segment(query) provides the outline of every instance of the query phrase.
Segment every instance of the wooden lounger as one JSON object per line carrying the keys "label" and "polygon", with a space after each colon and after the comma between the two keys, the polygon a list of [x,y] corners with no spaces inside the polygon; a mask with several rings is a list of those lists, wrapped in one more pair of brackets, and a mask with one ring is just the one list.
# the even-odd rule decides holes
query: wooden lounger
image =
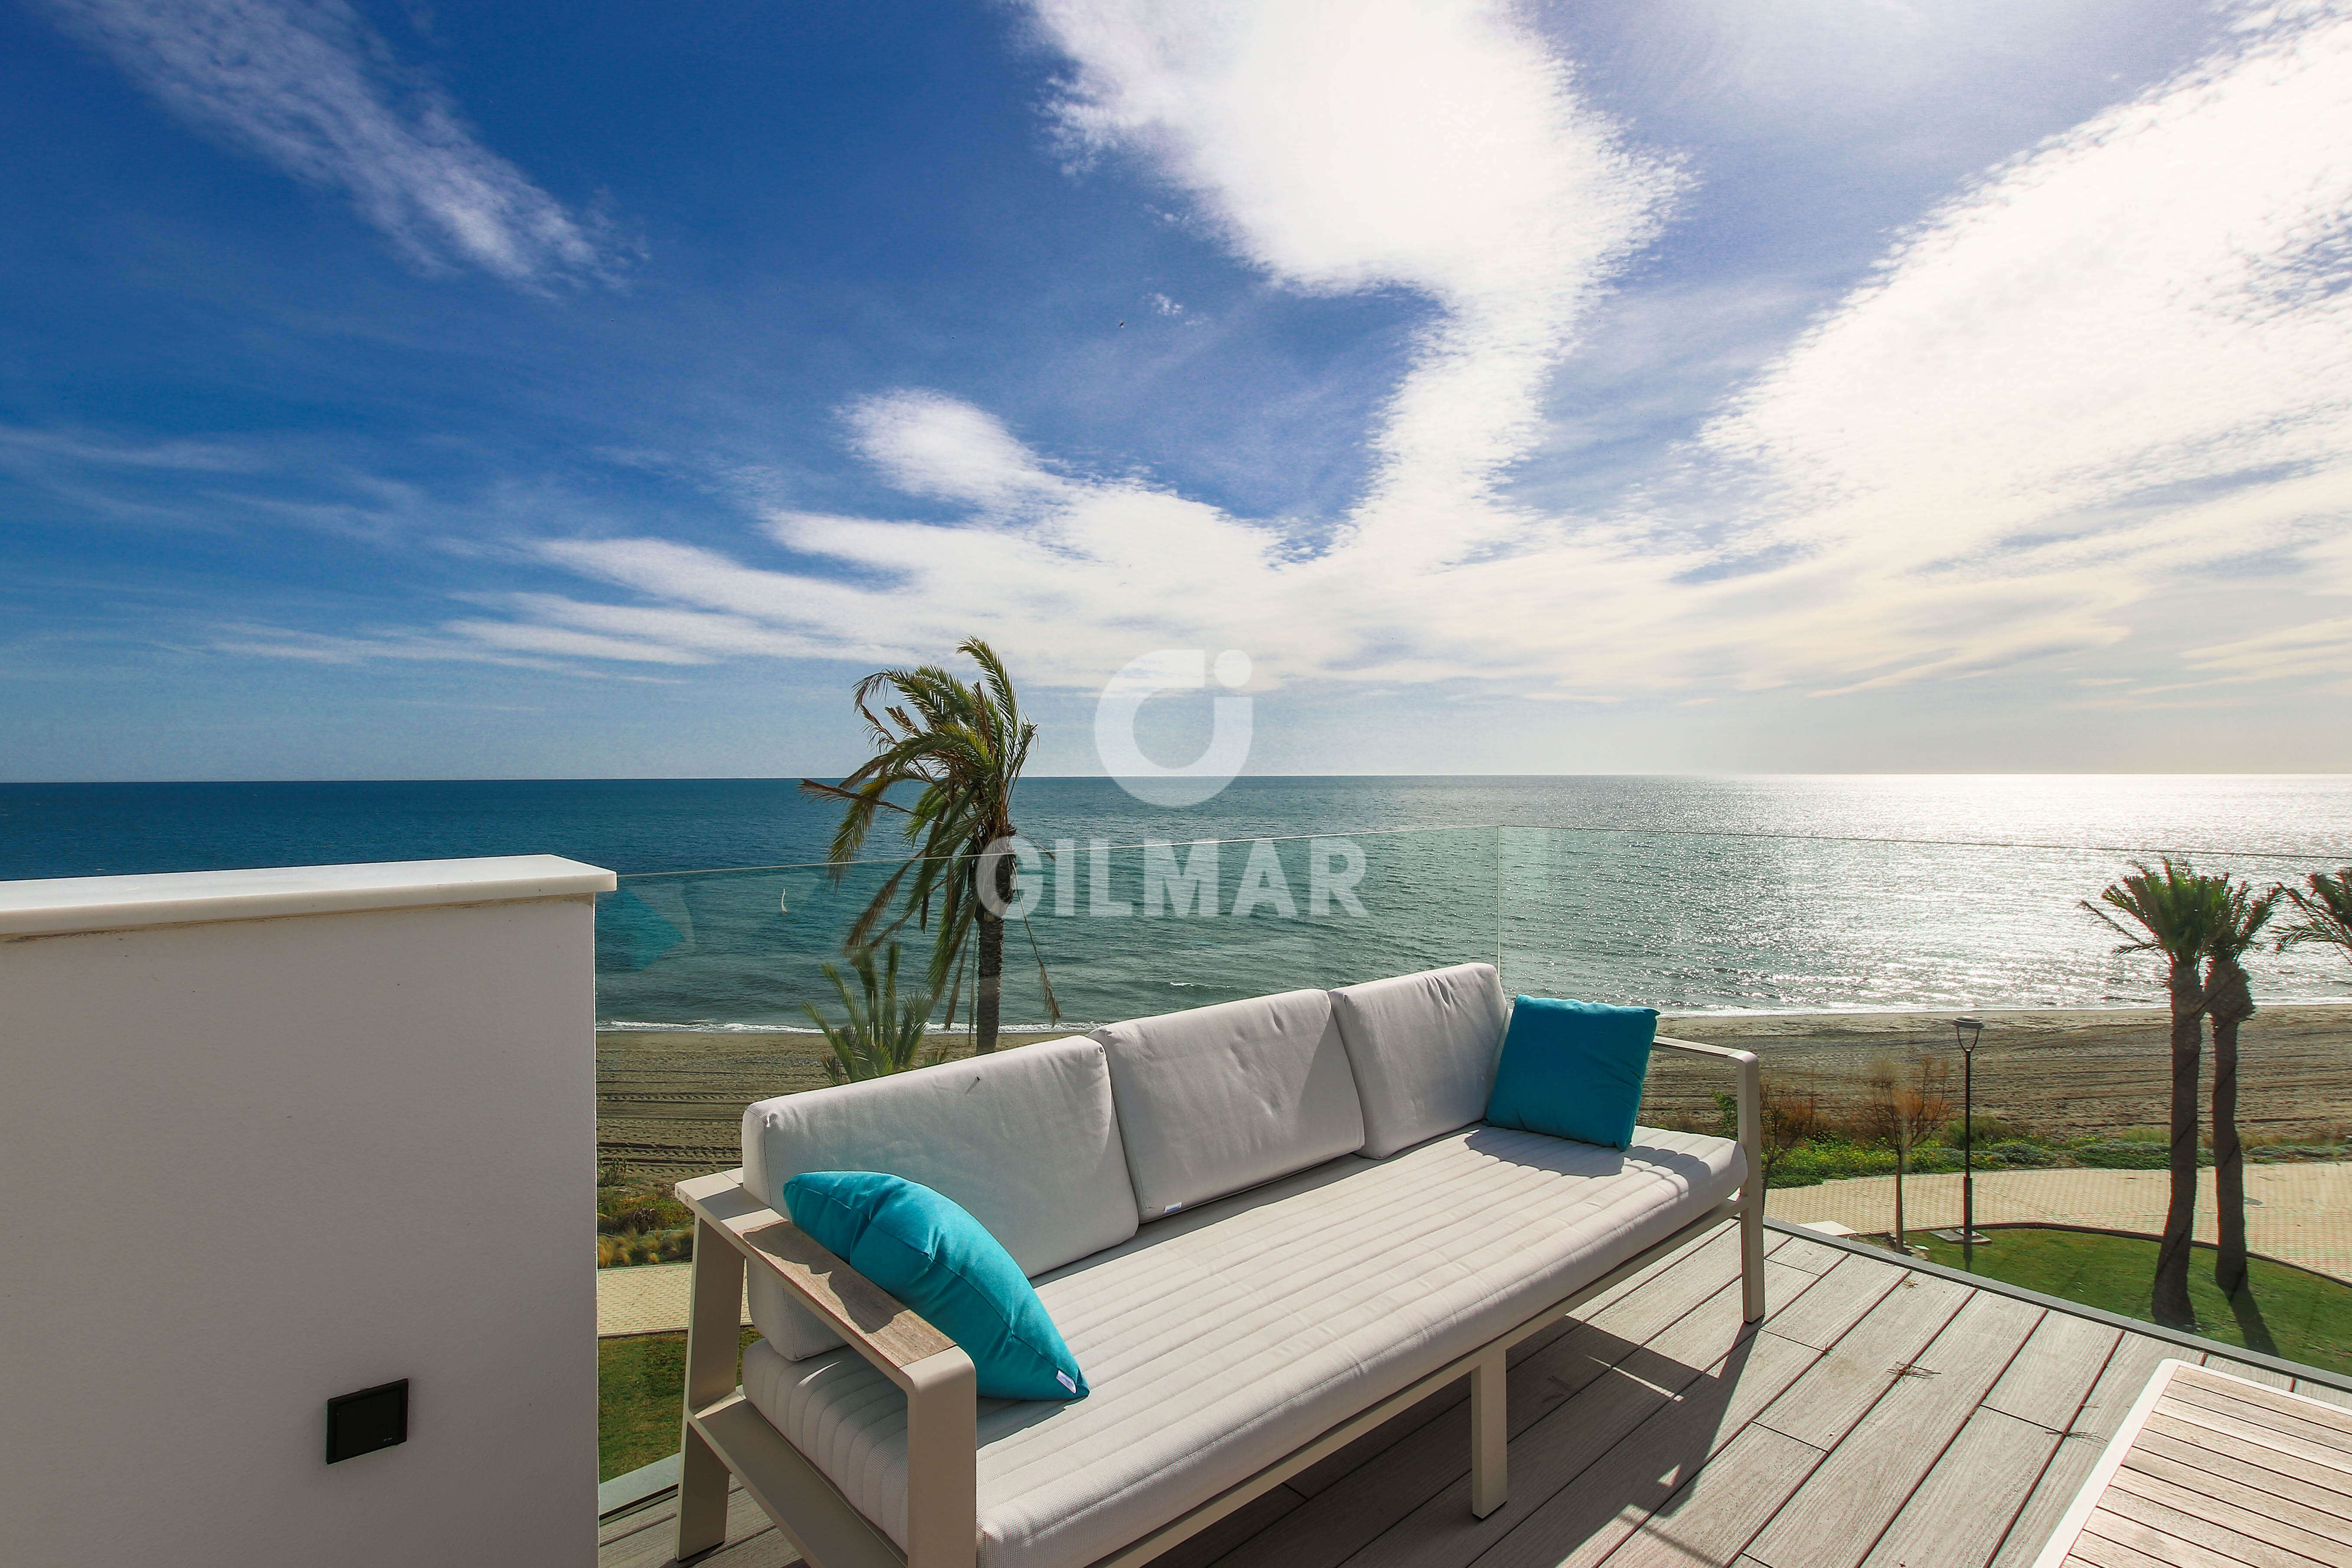
{"label": "wooden lounger", "polygon": [[2139,1568],[2145,1564],[2324,1564],[2352,1568],[2352,1411],[2175,1359],[2161,1363],[2041,1555],[2034,1568]]}

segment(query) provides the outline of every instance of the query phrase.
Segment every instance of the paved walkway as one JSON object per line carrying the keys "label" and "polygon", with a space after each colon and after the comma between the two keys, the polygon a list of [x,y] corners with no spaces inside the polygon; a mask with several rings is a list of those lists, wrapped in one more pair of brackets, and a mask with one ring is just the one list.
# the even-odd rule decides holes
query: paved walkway
{"label": "paved walkway", "polygon": [[[683,1331],[688,1327],[692,1264],[683,1262],[602,1268],[598,1272],[598,1337]],[[740,1321],[750,1322],[747,1304]]]}
{"label": "paved walkway", "polygon": [[[2251,1164],[2247,1167],[2248,1246],[2254,1253],[2352,1282],[2352,1163]],[[1979,1224],[2053,1222],[2149,1235],[2160,1234],[2165,1219],[2169,1179],[2167,1172],[2056,1169],[1979,1173],[1976,1179],[1976,1215]],[[1865,1234],[1883,1234],[1893,1228],[1894,1179],[1890,1176],[1849,1179],[1769,1192],[1768,1214],[1797,1225],[1828,1219]],[[1906,1224],[1914,1230],[1956,1226],[1961,1218],[1961,1176],[1952,1174],[1906,1178]],[[2216,1239],[2214,1172],[2200,1171],[2195,1237],[2209,1243]]]}

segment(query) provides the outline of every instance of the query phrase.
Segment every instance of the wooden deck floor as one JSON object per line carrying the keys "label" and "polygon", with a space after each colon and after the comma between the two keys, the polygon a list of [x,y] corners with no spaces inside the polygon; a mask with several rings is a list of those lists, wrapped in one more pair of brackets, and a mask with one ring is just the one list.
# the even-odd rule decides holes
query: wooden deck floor
{"label": "wooden deck floor", "polygon": [[[1781,1232],[1770,1235],[1769,1318],[1755,1334],[1740,1332],[1734,1241],[1727,1230],[1582,1308],[1577,1319],[1520,1347],[1510,1379],[1510,1503],[1483,1521],[1467,1508],[1467,1405],[1461,1389],[1442,1392],[1159,1562],[1166,1568],[1536,1568],[1703,1563],[1741,1568],[2017,1568],[2030,1565],[2158,1362],[2194,1351]],[[599,1568],[659,1568],[670,1563],[670,1511],[659,1502],[604,1524]],[[787,1543],[739,1492],[727,1545],[699,1560],[708,1568],[771,1568],[796,1561]],[[2291,1380],[2216,1355],[2210,1364],[2279,1387]],[[2308,1384],[2300,1390],[2340,1405],[2352,1396]]]}

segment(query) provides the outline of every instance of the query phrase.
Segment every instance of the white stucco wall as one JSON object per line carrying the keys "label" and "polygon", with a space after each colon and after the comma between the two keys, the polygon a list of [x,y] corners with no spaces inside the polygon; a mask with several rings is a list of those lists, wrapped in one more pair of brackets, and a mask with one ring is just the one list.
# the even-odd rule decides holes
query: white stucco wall
{"label": "white stucco wall", "polygon": [[[593,892],[611,875],[551,857],[0,886],[0,1557],[20,1563],[297,1565],[556,1564],[582,1568],[594,1561],[595,1447]],[[408,1442],[331,1467],[322,1460],[327,1398],[403,1377],[413,1381]]]}

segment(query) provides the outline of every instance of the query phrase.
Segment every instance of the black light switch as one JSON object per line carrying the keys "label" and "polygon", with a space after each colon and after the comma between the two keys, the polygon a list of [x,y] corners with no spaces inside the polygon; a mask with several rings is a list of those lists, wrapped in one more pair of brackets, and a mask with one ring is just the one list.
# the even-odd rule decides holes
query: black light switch
{"label": "black light switch", "polygon": [[409,1382],[403,1380],[337,1396],[327,1402],[326,1463],[332,1464],[405,1442]]}

